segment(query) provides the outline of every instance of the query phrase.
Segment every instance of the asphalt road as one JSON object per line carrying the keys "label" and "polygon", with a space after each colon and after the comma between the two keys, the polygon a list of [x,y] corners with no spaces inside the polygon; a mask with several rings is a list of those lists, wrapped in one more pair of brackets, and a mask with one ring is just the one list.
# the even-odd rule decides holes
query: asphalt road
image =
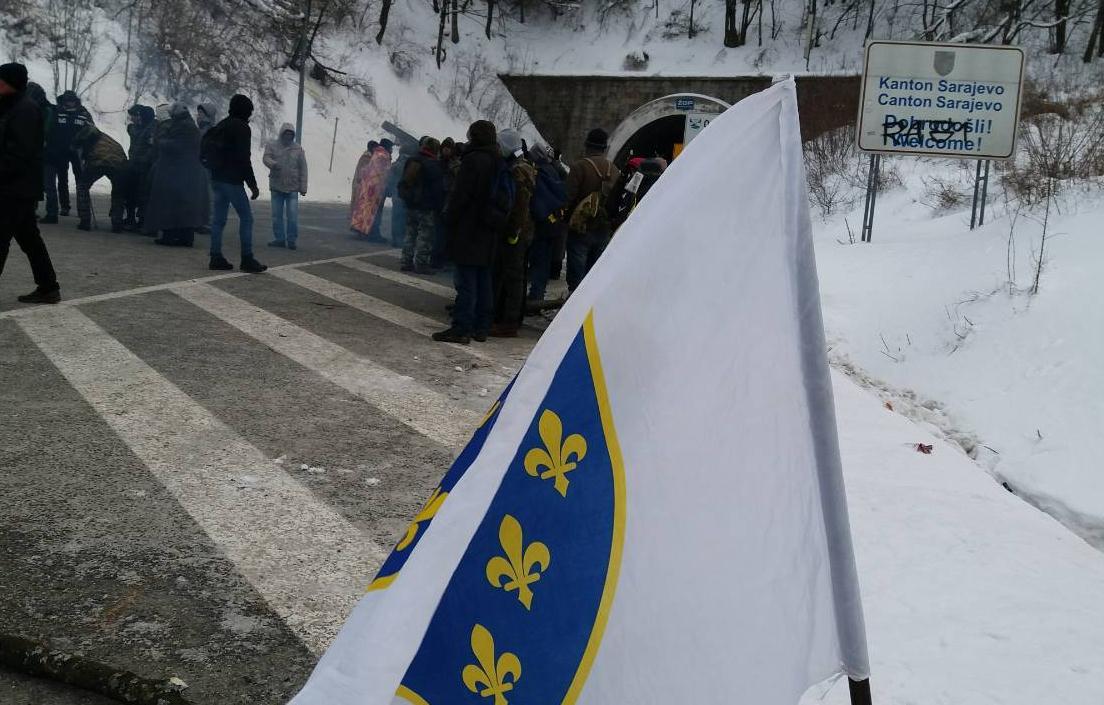
{"label": "asphalt road", "polygon": [[[33,286],[23,254],[13,251],[0,282],[0,631],[21,635],[150,677],[184,679],[194,703],[276,705],[294,694],[389,550],[444,472],[458,447],[538,338],[542,320],[523,330],[523,337],[465,348],[434,343],[428,334],[446,324],[449,276],[419,277],[399,273],[396,252],[350,238],[344,206],[303,203],[299,251],[270,250],[267,207],[257,203],[257,257],[274,268],[264,275],[208,272],[205,235],[194,249],[156,247],[140,235],[76,232],[74,218],[43,229],[67,301],[62,306],[27,308],[14,301]],[[0,670],[0,701],[8,705],[101,705],[98,697]],[[236,262],[236,237],[227,237],[226,256]]]}

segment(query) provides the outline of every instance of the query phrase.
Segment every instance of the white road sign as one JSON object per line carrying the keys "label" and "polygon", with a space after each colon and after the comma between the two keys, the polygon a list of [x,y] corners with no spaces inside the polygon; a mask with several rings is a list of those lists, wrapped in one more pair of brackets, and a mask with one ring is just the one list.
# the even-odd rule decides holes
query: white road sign
{"label": "white road sign", "polygon": [[689,112],[686,117],[686,122],[684,132],[684,144],[688,144],[704,130],[712,121],[718,117],[719,113]]}
{"label": "white road sign", "polygon": [[981,159],[1002,159],[1011,157],[1014,151],[1023,77],[1024,54],[1018,47],[917,42],[872,41],[867,44],[858,125],[858,147],[865,152],[921,154]]}

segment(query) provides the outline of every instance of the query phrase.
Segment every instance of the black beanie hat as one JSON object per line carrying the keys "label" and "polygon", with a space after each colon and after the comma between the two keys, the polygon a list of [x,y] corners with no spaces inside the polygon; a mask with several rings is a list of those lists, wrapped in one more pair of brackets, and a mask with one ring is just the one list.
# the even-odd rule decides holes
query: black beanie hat
{"label": "black beanie hat", "polygon": [[241,119],[247,119],[252,115],[254,108],[252,101],[247,97],[240,94],[236,94],[231,99],[229,105],[229,115]]}
{"label": "black beanie hat", "polygon": [[25,91],[28,83],[28,73],[26,67],[22,64],[16,63],[0,64],[0,79],[16,91],[21,92]]}
{"label": "black beanie hat", "polygon": [[468,136],[471,145],[478,147],[482,147],[496,145],[498,140],[496,127],[492,122],[485,120],[480,120],[475,122],[469,127]]}
{"label": "black beanie hat", "polygon": [[608,149],[608,141],[609,137],[607,132],[599,128],[591,130],[586,137],[585,148],[598,151],[604,151]]}

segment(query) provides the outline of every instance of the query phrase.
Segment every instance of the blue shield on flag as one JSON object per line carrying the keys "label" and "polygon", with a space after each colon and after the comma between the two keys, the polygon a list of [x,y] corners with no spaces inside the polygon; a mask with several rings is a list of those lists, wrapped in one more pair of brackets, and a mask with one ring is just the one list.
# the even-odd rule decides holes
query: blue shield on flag
{"label": "blue shield on flag", "polygon": [[516,696],[519,701],[573,703],[596,653],[616,583],[624,523],[624,481],[616,439],[609,412],[591,318],[569,348],[486,514],[452,576],[397,693],[413,705],[479,702],[473,695],[504,705]]}

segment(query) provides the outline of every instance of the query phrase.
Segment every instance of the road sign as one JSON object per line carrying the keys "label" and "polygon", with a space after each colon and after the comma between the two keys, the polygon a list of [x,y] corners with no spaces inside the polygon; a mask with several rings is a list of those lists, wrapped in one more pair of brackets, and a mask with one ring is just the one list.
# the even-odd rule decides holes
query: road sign
{"label": "road sign", "polygon": [[683,145],[688,144],[703,131],[718,114],[712,113],[691,112],[687,114],[685,124]]}
{"label": "road sign", "polygon": [[685,111],[692,111],[695,107],[695,100],[691,97],[677,97],[675,103],[676,110]]}
{"label": "road sign", "polygon": [[882,41],[867,43],[858,124],[858,146],[862,151],[895,154],[920,154],[983,159],[1004,159],[1013,156],[1020,111],[1024,60],[1023,51],[1016,47],[1002,46]]}

